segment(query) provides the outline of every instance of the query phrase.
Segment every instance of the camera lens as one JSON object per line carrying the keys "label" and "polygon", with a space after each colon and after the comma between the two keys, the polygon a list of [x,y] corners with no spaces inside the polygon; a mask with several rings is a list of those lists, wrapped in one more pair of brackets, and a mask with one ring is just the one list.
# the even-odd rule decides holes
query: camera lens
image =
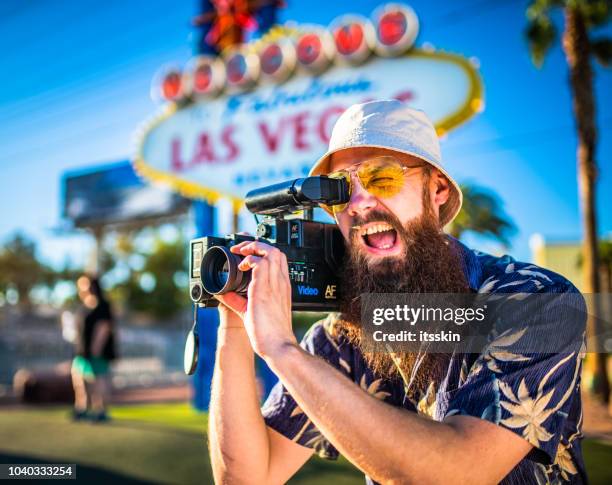
{"label": "camera lens", "polygon": [[212,246],[204,255],[202,259],[201,268],[202,281],[204,289],[211,294],[224,294],[232,291],[243,294],[246,293],[246,289],[250,280],[250,272],[239,271],[238,266],[243,258],[230,252],[228,248],[221,246]]}
{"label": "camera lens", "polygon": [[191,292],[191,299],[195,302],[199,302],[202,296],[202,287],[198,284],[196,284],[192,287]]}
{"label": "camera lens", "polygon": [[221,269],[217,271],[216,278],[219,283],[220,286],[225,286],[229,278],[229,262],[225,261],[222,268]]}

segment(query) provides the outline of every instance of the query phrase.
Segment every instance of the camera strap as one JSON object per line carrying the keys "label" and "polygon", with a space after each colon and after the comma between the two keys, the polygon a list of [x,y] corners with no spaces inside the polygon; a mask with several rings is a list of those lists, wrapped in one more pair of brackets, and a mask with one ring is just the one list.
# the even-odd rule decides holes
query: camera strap
{"label": "camera strap", "polygon": [[188,375],[193,375],[197,368],[199,352],[199,337],[197,323],[198,305],[194,304],[193,324],[186,338],[184,352],[184,372]]}

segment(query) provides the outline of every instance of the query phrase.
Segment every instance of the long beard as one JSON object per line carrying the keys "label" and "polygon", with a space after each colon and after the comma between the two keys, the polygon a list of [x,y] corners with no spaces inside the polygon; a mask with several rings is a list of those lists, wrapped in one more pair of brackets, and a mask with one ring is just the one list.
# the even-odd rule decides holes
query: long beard
{"label": "long beard", "polygon": [[427,209],[421,218],[404,226],[392,213],[377,211],[370,213],[364,219],[354,219],[355,226],[375,221],[385,221],[393,227],[403,242],[404,254],[400,257],[391,257],[369,262],[360,247],[359,234],[355,230],[347,244],[346,258],[341,281],[351,283],[344,285],[341,306],[341,317],[334,329],[360,349],[370,369],[380,377],[391,379],[402,377],[411,398],[424,391],[432,381],[440,381],[450,360],[448,354],[426,353],[416,369],[417,354],[405,352],[393,354],[368,352],[362,344],[361,303],[360,295],[372,293],[467,293],[469,289],[460,258],[447,237],[438,228],[436,218]]}

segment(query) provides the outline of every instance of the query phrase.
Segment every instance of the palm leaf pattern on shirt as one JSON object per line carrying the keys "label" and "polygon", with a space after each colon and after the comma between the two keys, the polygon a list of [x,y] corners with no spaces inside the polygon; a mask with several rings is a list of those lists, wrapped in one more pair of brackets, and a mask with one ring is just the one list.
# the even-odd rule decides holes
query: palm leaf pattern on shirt
{"label": "palm leaf pattern on shirt", "polygon": [[519,385],[518,395],[515,395],[511,387],[503,381],[499,382],[500,388],[504,396],[511,402],[501,401],[500,405],[511,413],[510,417],[501,421],[505,425],[511,428],[524,428],[522,433],[523,437],[533,445],[538,447],[542,441],[547,441],[551,439],[553,435],[544,428],[543,423],[552,413],[555,409],[545,409],[554,394],[554,389],[550,390],[547,394],[543,394],[540,389],[535,398],[531,398],[524,378]]}
{"label": "palm leaf pattern on shirt", "polygon": [[530,394],[524,378],[521,382],[516,396],[511,387],[503,381],[499,383],[501,391],[509,402],[501,401],[501,406],[505,408],[512,416],[501,421],[505,425],[511,428],[519,429],[524,428],[522,432],[523,437],[533,445],[539,447],[541,442],[549,441],[553,435],[545,429],[544,423],[550,416],[561,408],[570,396],[576,383],[580,366],[576,364],[573,380],[567,391],[557,402],[555,406],[547,408],[555,391],[555,386],[547,393],[543,392],[547,382],[555,373],[561,369],[565,371],[564,365],[575,361],[576,353],[571,353],[551,368],[541,381],[534,398]]}
{"label": "palm leaf pattern on shirt", "polygon": [[436,384],[433,380],[428,386],[427,390],[419,401],[417,405],[417,409],[418,413],[425,416],[433,419],[437,407],[437,403],[436,399],[437,391]]}
{"label": "palm leaf pattern on shirt", "polygon": [[290,417],[294,417],[304,413],[299,405],[296,405],[294,409],[292,411],[290,415]]}
{"label": "palm leaf pattern on shirt", "polygon": [[498,361],[506,362],[529,361],[529,357],[511,352],[507,348],[515,344],[525,333],[527,329],[524,328],[514,332],[511,332],[512,328],[503,333],[487,346],[483,353],[483,358],[485,361],[488,368],[492,371],[498,373],[502,372],[498,365]]}
{"label": "palm leaf pattern on shirt", "polygon": [[575,475],[578,471],[570,453],[571,444],[564,444],[561,440],[558,446],[557,453],[555,459],[554,464],[559,466],[561,470],[561,475],[565,480],[569,480],[569,475]]}
{"label": "palm leaf pattern on shirt", "polygon": [[549,475],[552,471],[552,467],[539,463],[537,463],[534,472],[534,477],[536,485],[546,485],[550,484],[550,480]]}
{"label": "palm leaf pattern on shirt", "polygon": [[[468,377],[477,375],[482,371],[485,366],[493,372],[498,373],[503,373],[497,364],[500,362],[508,362],[529,361],[529,357],[511,352],[506,348],[511,346],[519,340],[524,334],[526,329],[522,329],[512,333],[510,333],[512,329],[509,329],[501,334],[490,343],[484,350],[482,354],[473,366],[469,373]],[[462,368],[462,375],[460,380],[464,383],[466,379],[463,378],[464,369]]]}
{"label": "palm leaf pattern on shirt", "polygon": [[340,357],[339,356],[338,363],[343,370],[345,371],[348,376],[351,376],[351,368],[348,362],[347,362],[343,359]]}
{"label": "palm leaf pattern on shirt", "polygon": [[304,445],[311,448],[322,458],[330,458],[333,456],[330,452],[331,444],[316,428],[312,427],[307,432],[307,441],[305,441]]}
{"label": "palm leaf pattern on shirt", "polygon": [[491,374],[492,384],[492,394],[493,398],[488,406],[486,407],[481,416],[481,419],[489,421],[494,423],[499,424],[501,417],[500,391],[499,386],[499,381],[495,375],[496,374]]}
{"label": "palm leaf pattern on shirt", "polygon": [[381,378],[377,379],[373,381],[369,384],[367,383],[366,374],[364,374],[360,381],[360,387],[369,394],[378,399],[383,400],[391,394],[385,391],[378,391],[383,381]]}

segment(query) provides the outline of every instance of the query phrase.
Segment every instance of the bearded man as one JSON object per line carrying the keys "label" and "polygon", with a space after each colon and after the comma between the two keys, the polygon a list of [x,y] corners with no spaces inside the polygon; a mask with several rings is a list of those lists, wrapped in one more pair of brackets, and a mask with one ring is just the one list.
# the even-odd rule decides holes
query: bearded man
{"label": "bearded man", "polygon": [[[541,483],[561,481],[580,483],[586,480],[581,453],[580,347],[569,346],[564,353],[523,354],[513,351],[513,344],[529,336],[524,332],[494,340],[483,354],[390,354],[365,352],[358,295],[372,293],[577,293],[575,286],[557,274],[506,257],[496,258],[472,250],[441,232],[443,227],[453,220],[461,206],[461,188],[442,167],[439,145],[434,127],[424,114],[397,101],[387,100],[355,105],[343,113],[334,127],[328,152],[314,165],[311,174],[345,178],[351,190],[347,204],[325,208],[333,215],[346,242],[347,256],[341,283],[344,293],[341,311],[314,325],[298,345],[291,326],[291,291],[286,258],[278,249],[258,241],[241,243],[231,249],[244,257],[239,269],[253,271],[247,298],[231,293],[219,297],[221,314],[209,423],[211,462],[217,483],[273,484],[286,482],[314,453],[333,460],[341,453],[366,475],[367,483]],[[260,410],[254,368],[254,353],[262,357],[280,380]],[[546,313],[562,319],[562,313],[554,310]],[[568,322],[583,331],[584,322]],[[534,341],[547,339],[542,334],[530,336]]]}

